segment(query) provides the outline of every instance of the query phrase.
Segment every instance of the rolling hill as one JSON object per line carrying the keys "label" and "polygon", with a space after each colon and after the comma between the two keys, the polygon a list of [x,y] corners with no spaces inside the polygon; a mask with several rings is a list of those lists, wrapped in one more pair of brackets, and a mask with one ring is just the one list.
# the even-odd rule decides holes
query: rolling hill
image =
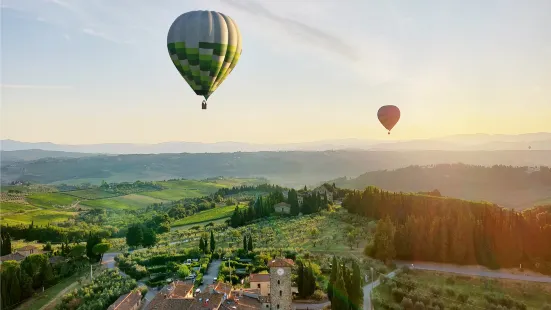
{"label": "rolling hill", "polygon": [[540,204],[544,204],[547,199],[551,199],[551,168],[543,167],[534,171],[525,167],[514,167],[498,166],[488,167],[459,164],[443,164],[425,167],[414,166],[388,171],[375,171],[366,173],[356,178],[350,179],[342,178],[331,181],[340,187],[355,189],[363,189],[370,185],[392,191],[415,192],[425,192],[438,189],[442,195],[476,201],[483,200],[495,203],[507,208],[524,209]]}
{"label": "rolling hill", "polygon": [[36,160],[2,163],[1,171],[2,184],[18,180],[47,184],[52,183],[79,184],[85,182],[100,184],[103,179],[109,182],[117,182],[141,180],[163,180],[175,178],[200,179],[219,176],[236,177],[266,177],[273,183],[291,187],[307,185],[344,176],[355,177],[366,171],[401,168],[411,165],[425,165],[445,163],[461,163],[487,166],[497,164],[518,166],[551,165],[551,151],[411,151],[407,152],[389,151],[343,151],[305,152],[298,151],[280,152],[238,152],[234,153],[172,154],[106,155],[100,155],[76,158],[44,158]]}

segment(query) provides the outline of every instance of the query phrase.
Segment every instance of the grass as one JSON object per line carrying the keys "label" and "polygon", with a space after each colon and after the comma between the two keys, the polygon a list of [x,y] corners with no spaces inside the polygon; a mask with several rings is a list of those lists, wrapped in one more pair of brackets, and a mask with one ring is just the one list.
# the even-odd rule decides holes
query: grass
{"label": "grass", "polygon": [[120,196],[120,194],[113,193],[102,191],[104,190],[96,189],[85,189],[83,190],[78,190],[74,191],[64,192],[65,195],[73,196],[84,199],[100,199],[113,197]]}
{"label": "grass", "polygon": [[189,224],[176,226],[172,225],[171,230],[172,231],[181,231],[186,230],[198,225],[203,226],[207,224],[212,223],[215,225],[223,225],[228,218],[226,217],[227,218],[222,218],[198,223],[198,222],[191,223]]}
{"label": "grass", "polygon": [[76,212],[72,212],[51,210],[36,210],[23,213],[4,214],[0,215],[3,224],[15,225],[22,224],[29,224],[34,221],[34,225],[47,225],[48,223],[61,222],[66,221],[76,215]]}
{"label": "grass", "polygon": [[199,212],[191,216],[180,219],[176,221],[172,224],[173,227],[180,226],[188,225],[207,222],[221,219],[225,219],[231,216],[235,209],[235,206],[221,206],[216,208]]}
{"label": "grass", "polygon": [[[432,296],[431,300],[437,299],[444,304],[447,310],[454,305],[459,306],[459,309],[470,308],[474,309],[478,308],[487,309],[489,304],[485,297],[486,295],[493,294],[497,296],[510,296],[512,300],[524,303],[528,309],[542,309],[545,303],[551,303],[551,284],[501,279],[492,279],[481,277],[462,276],[431,271],[411,270],[408,275],[402,274],[398,274],[395,279],[400,283],[405,283],[404,281],[409,278],[415,281],[416,285],[415,292],[432,295],[434,288],[440,288],[442,291],[439,297]],[[375,294],[379,295],[386,301],[390,303],[397,304],[391,295],[391,291],[389,285],[382,284],[374,290]],[[468,296],[468,305],[458,301],[457,296],[462,293]]]}
{"label": "grass", "polygon": [[29,203],[37,207],[48,209],[52,209],[57,208],[63,206],[69,206],[81,199],[60,193],[37,193],[29,195],[26,199]]}
{"label": "grass", "polygon": [[11,202],[0,202],[0,211],[3,212],[24,212],[30,210],[37,209],[34,206],[26,204]]}
{"label": "grass", "polygon": [[120,196],[111,198],[92,200],[83,201],[81,204],[92,207],[104,208],[109,209],[123,209],[130,210],[144,208],[155,203],[161,203],[166,201],[147,196],[136,194],[129,194],[131,195]]}
{"label": "grass", "polygon": [[208,182],[193,180],[178,180],[174,181],[167,181],[157,182],[161,185],[167,188],[167,189],[160,191],[143,192],[138,194],[169,201],[175,201],[186,198],[197,198],[211,194],[221,188],[228,187],[227,185],[218,183]]}

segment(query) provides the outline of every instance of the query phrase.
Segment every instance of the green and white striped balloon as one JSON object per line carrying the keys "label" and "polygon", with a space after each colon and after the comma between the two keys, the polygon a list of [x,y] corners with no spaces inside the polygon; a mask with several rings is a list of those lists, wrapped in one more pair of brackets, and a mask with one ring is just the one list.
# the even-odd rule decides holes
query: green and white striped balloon
{"label": "green and white striped balloon", "polygon": [[180,15],[172,24],[167,35],[167,42],[169,54],[176,68],[181,75],[197,94],[207,99],[226,78],[236,65],[240,57],[242,49],[242,39],[236,23],[227,15],[213,11],[191,11]]}

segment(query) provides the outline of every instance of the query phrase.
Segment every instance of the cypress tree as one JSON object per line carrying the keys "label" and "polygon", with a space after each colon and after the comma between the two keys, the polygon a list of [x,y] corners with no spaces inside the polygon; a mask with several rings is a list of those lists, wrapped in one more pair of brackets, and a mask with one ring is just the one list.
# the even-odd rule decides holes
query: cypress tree
{"label": "cypress tree", "polygon": [[214,253],[215,249],[215,241],[212,229],[211,231],[210,240],[210,247],[211,253]]}
{"label": "cypress tree", "polygon": [[363,293],[360,269],[357,262],[353,262],[352,269],[351,289],[348,292],[352,310],[361,310],[363,298]]}
{"label": "cypress tree", "polygon": [[332,268],[330,278],[328,284],[327,290],[328,298],[332,301],[334,287],[337,280],[338,272],[338,262],[335,255],[334,257],[333,255]]}
{"label": "cypress tree", "polygon": [[253,249],[253,243],[252,236],[249,236],[248,241],[248,245],[247,247],[248,251],[252,251]]}
{"label": "cypress tree", "polygon": [[245,252],[248,252],[248,250],[247,237],[245,234],[243,237],[243,248]]}
{"label": "cypress tree", "polygon": [[349,309],[348,298],[342,272],[339,272],[334,288],[333,295],[331,302],[331,309],[334,310],[344,310]]}

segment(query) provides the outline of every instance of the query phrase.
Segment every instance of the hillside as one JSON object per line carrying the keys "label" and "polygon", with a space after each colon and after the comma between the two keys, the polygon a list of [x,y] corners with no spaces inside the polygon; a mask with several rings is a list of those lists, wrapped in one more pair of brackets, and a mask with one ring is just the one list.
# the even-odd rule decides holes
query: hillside
{"label": "hillside", "polygon": [[413,192],[428,191],[438,189],[443,196],[455,197],[470,200],[482,200],[489,201],[508,208],[522,209],[545,203],[551,196],[551,168],[543,167],[538,171],[527,172],[528,167],[495,166],[491,167],[475,166],[460,164],[444,164],[440,165],[423,167],[419,166],[411,166],[390,171],[375,171],[366,173],[354,179],[339,178],[334,181],[338,187],[353,189],[362,189],[370,185],[393,191]]}
{"label": "hillside", "polygon": [[23,162],[2,163],[1,171],[2,183],[18,180],[42,183],[67,183],[76,184],[86,182],[98,184],[103,180],[110,182],[160,180],[176,178],[201,179],[223,175],[230,177],[266,177],[273,183],[288,186],[301,186],[344,176],[358,176],[361,172],[385,169],[395,169],[411,165],[423,165],[461,162],[466,164],[485,165],[544,165],[551,166],[551,151],[422,151],[400,152],[345,151],[303,152],[245,152],[229,153],[121,155],[102,155],[78,158],[47,158]]}

